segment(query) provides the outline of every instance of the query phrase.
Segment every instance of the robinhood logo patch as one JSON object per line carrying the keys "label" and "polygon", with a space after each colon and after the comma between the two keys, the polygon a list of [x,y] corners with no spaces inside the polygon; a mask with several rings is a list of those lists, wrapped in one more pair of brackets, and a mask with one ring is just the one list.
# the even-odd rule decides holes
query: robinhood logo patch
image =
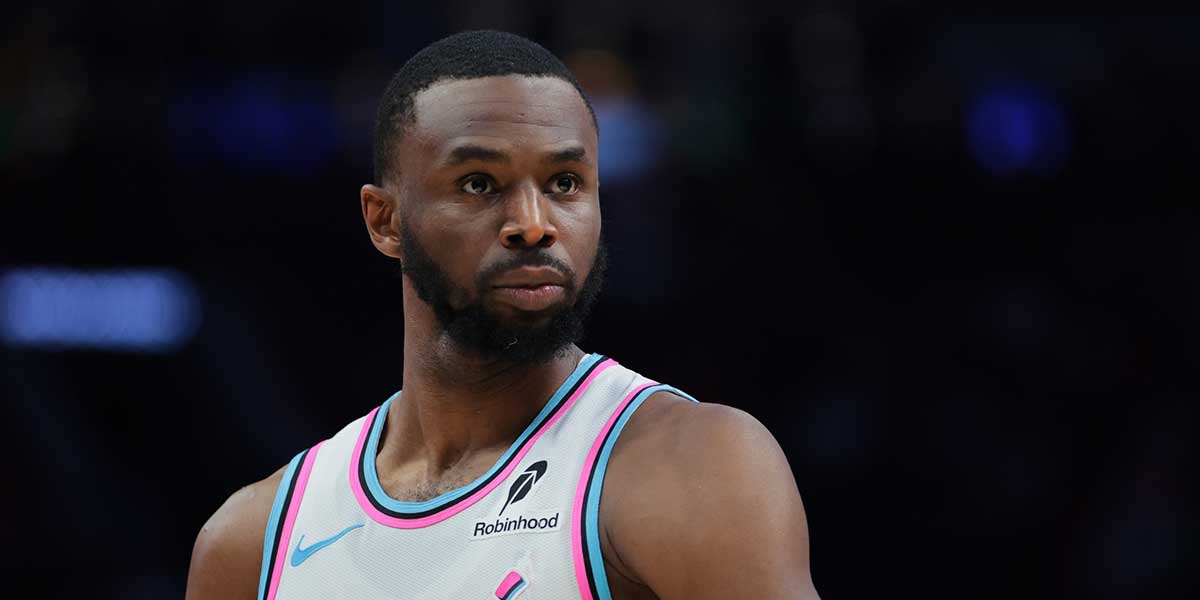
{"label": "robinhood logo patch", "polygon": [[543,476],[547,469],[548,463],[544,460],[533,463],[523,472],[519,476],[510,488],[508,494],[506,501],[498,516],[502,516],[509,505],[518,502],[527,496],[537,482]]}
{"label": "robinhood logo patch", "polygon": [[510,487],[505,501],[495,520],[491,521],[480,521],[475,523],[471,539],[482,539],[500,535],[515,533],[537,533],[557,530],[559,526],[559,513],[554,511],[531,514],[527,512],[515,517],[504,517],[505,512],[510,506],[519,502],[528,496],[547,471],[547,461],[539,461],[532,464],[518,476]]}
{"label": "robinhood logo patch", "polygon": [[539,533],[553,531],[559,529],[560,512],[549,512],[548,513],[526,514],[515,517],[500,517],[491,522],[479,521],[474,524],[471,539],[476,540],[502,535],[520,533]]}

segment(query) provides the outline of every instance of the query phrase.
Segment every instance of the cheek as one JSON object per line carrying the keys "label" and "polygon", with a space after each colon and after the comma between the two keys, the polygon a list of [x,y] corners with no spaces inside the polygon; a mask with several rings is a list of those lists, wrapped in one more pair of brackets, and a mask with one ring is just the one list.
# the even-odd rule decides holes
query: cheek
{"label": "cheek", "polygon": [[488,231],[485,223],[458,215],[440,214],[436,211],[428,211],[421,215],[421,238],[426,245],[425,250],[458,286],[468,287],[472,284],[481,261],[494,238]]}
{"label": "cheek", "polygon": [[587,271],[591,266],[599,242],[601,230],[601,221],[599,209],[594,202],[574,210],[565,212],[558,226],[561,240],[572,260],[572,266],[581,278],[585,276]]}
{"label": "cheek", "polygon": [[463,285],[473,283],[482,261],[489,247],[487,242],[481,242],[477,236],[464,235],[463,231],[457,231],[453,233],[443,233],[439,239],[441,259],[457,282]]}

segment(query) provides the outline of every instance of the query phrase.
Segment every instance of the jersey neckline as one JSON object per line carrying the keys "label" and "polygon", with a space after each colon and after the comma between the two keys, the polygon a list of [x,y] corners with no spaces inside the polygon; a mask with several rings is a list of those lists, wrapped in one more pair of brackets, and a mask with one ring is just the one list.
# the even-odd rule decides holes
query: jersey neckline
{"label": "jersey neckline", "polygon": [[400,501],[389,496],[379,482],[375,461],[382,432],[390,404],[402,394],[398,391],[370,413],[365,420],[350,462],[350,484],[363,509],[375,520],[390,526],[409,528],[422,527],[445,519],[475,503],[503,481],[542,433],[565,413],[596,376],[607,367],[617,363],[599,354],[588,354],[560,386],[533,420],[489,470],[472,482],[426,501],[418,502]]}

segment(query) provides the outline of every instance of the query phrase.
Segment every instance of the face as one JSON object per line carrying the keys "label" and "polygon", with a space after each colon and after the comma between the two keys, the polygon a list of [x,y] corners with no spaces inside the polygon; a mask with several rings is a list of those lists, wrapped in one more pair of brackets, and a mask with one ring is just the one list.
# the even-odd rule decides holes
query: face
{"label": "face", "polygon": [[365,186],[363,196],[364,215],[377,248],[398,259],[415,294],[432,309],[440,328],[463,349],[479,356],[521,362],[546,360],[581,337],[583,320],[600,289],[605,255],[601,245],[597,171],[597,136],[588,110],[572,85],[555,78],[508,76],[441,82],[418,94],[414,100],[416,122],[407,129],[396,152],[395,180],[382,189]]}

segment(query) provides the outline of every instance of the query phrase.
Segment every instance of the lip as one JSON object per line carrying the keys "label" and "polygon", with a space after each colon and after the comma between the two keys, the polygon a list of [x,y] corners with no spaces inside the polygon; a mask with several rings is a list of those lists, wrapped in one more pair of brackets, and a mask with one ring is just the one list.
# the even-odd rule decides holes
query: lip
{"label": "lip", "polygon": [[503,301],[521,310],[533,312],[544,310],[560,302],[565,295],[565,288],[559,285],[551,284],[544,284],[533,286],[497,287],[492,291]]}
{"label": "lip", "polygon": [[537,288],[543,286],[550,286],[565,287],[566,277],[557,270],[547,267],[520,267],[504,273],[493,285],[494,288]]}
{"label": "lip", "polygon": [[565,295],[566,277],[557,270],[546,267],[519,267],[503,274],[493,286],[493,291],[501,301],[523,311],[534,312],[544,310],[561,302]]}

